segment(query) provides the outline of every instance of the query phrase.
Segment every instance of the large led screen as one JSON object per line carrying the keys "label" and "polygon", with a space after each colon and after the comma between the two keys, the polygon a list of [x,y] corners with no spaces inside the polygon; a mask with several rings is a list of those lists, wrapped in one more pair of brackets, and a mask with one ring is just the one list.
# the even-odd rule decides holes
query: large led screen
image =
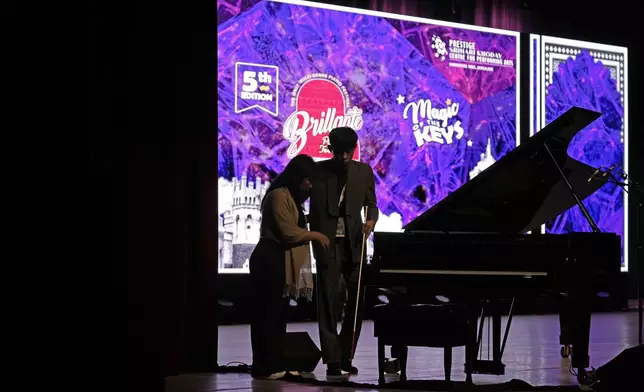
{"label": "large led screen", "polygon": [[[221,272],[247,272],[248,259],[259,238],[260,204],[269,183],[294,155],[306,153],[318,160],[329,159],[328,134],[333,127],[347,124],[359,133],[359,145],[354,158],[370,165],[374,170],[380,217],[376,227],[377,231],[401,231],[403,226],[496,161],[519,144],[518,81],[518,33],[308,2],[288,1],[218,1],[218,80],[219,266]],[[367,245],[368,258],[372,253],[372,240]]]}
{"label": "large led screen", "polygon": [[[602,113],[601,117],[576,135],[569,145],[568,153],[571,157],[596,168],[612,168],[617,176],[628,171],[628,131],[627,48],[545,36],[531,35],[531,61],[530,68],[532,89],[530,134],[532,135],[573,106],[590,109]],[[628,209],[627,195],[618,185],[607,184],[585,200],[584,204],[601,231],[615,233],[622,237],[622,271],[628,270]],[[586,232],[592,231],[580,208],[576,206],[542,227],[542,232],[553,233]]]}

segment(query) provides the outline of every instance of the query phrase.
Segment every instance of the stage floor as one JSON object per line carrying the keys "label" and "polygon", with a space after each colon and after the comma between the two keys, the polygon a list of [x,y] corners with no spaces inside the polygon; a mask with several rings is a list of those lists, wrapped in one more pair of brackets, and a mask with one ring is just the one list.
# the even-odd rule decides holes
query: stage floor
{"label": "stage floor", "polygon": [[[507,373],[503,376],[473,375],[474,384],[498,384],[514,379],[522,380],[534,386],[553,385],[576,385],[576,379],[569,371],[569,359],[561,359],[559,341],[559,324],[557,315],[538,315],[534,316],[514,316],[503,358]],[[282,381],[253,381],[249,374],[206,374],[171,377],[166,381],[167,392],[246,391],[316,391],[320,390],[341,392],[359,390],[353,388],[312,386]],[[591,328],[591,366],[598,368],[627,348],[637,344],[638,312],[594,313]],[[251,363],[249,325],[230,326],[221,326],[219,330],[219,364],[224,365],[233,362]],[[350,381],[358,383],[377,384],[377,349],[376,340],[373,336],[373,322],[365,321],[354,361],[360,371],[359,375],[350,377]],[[437,380],[444,379],[443,360],[443,349],[413,348],[409,350],[407,373],[408,379]],[[464,361],[464,348],[455,348],[453,354],[452,381],[464,381],[463,365]],[[319,347],[317,325],[311,322],[288,325],[288,332],[306,331]],[[326,380],[325,367],[321,360],[314,373],[318,380]],[[487,359],[487,342],[483,341],[482,358]],[[398,376],[390,376],[387,381],[395,381]],[[390,356],[388,347],[385,355]],[[505,328],[505,318],[501,328]]]}

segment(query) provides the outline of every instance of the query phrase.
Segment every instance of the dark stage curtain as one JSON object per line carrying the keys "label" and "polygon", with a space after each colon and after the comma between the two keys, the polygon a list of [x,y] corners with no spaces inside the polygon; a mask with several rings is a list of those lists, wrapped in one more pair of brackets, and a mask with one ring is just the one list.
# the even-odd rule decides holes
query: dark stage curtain
{"label": "dark stage curtain", "polygon": [[135,391],[162,391],[164,377],[183,372],[216,370],[217,340],[216,305],[217,174],[216,133],[208,125],[208,114],[216,111],[213,97],[215,76],[216,14],[215,2],[208,2],[195,9],[193,3],[184,3],[94,2],[93,29],[93,126],[90,135],[90,183],[96,241],[92,244],[95,260],[112,279],[112,285],[103,294],[101,331],[91,343],[100,363],[96,362],[98,384],[120,382],[114,390]]}
{"label": "dark stage curtain", "polygon": [[528,8],[528,2],[521,0],[476,0],[473,22],[463,22],[470,23],[481,26],[524,32],[528,32],[533,28],[532,15]]}
{"label": "dark stage curtain", "polygon": [[352,7],[434,19],[524,32],[528,31],[532,25],[532,15],[529,10],[530,2],[523,0],[393,0],[337,0],[333,3]]}

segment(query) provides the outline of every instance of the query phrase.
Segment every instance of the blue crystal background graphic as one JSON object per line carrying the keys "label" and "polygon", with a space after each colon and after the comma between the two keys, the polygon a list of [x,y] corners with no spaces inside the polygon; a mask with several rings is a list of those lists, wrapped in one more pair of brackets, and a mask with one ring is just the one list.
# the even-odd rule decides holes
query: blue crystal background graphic
{"label": "blue crystal background graphic", "polygon": [[[446,41],[451,38],[474,41],[478,49],[502,52],[504,57],[516,60],[516,37],[463,29],[420,24],[344,12],[265,1],[218,1],[218,99],[219,176],[228,180],[244,175],[269,181],[287,164],[286,150],[289,144],[282,135],[283,122],[293,110],[290,103],[292,90],[300,78],[310,73],[327,73],[340,79],[347,89],[352,105],[363,110],[364,127],[360,130],[361,160],[374,168],[379,208],[386,215],[398,213],[404,225],[467,181],[469,173],[481,159],[489,140],[492,146],[492,156],[497,160],[516,146],[516,67],[499,67],[493,72],[452,68],[434,57],[428,44],[435,33]],[[434,105],[445,105],[446,101],[457,102],[460,107],[457,118],[463,123],[464,137],[450,145],[431,143],[416,147],[411,124],[401,116],[404,106],[420,99],[430,99]],[[234,66],[237,61],[279,66],[279,116],[272,116],[258,109],[235,114]],[[399,95],[406,97],[403,105],[396,101]]]}
{"label": "blue crystal background graphic", "polygon": [[[617,81],[611,77],[611,68],[595,58],[586,50],[582,50],[576,57],[569,57],[565,62],[561,62],[553,75],[552,84],[548,85],[545,103],[546,123],[553,121],[572,106],[576,106],[593,110],[603,114],[600,118],[578,133],[569,145],[568,152],[569,156],[591,166],[608,168],[612,165],[624,165],[624,145],[622,139],[624,112],[623,98],[617,87]],[[618,185],[607,184],[585,200],[584,204],[601,231],[619,234],[622,238],[622,248],[624,241],[624,192]],[[575,206],[546,225],[547,233],[588,232],[592,230],[583,215],[579,207]]]}

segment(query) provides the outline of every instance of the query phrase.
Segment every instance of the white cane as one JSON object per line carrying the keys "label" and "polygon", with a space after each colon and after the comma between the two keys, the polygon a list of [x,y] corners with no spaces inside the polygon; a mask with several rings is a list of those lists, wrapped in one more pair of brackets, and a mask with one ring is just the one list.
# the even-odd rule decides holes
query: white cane
{"label": "white cane", "polygon": [[[367,237],[365,232],[363,234],[361,252],[359,270],[357,291],[356,302],[354,317],[351,352],[350,361],[352,361],[354,357],[356,346],[356,338],[357,322],[360,300],[362,271],[365,253],[365,249]],[[367,208],[365,205],[364,210],[365,224],[367,220]]]}

